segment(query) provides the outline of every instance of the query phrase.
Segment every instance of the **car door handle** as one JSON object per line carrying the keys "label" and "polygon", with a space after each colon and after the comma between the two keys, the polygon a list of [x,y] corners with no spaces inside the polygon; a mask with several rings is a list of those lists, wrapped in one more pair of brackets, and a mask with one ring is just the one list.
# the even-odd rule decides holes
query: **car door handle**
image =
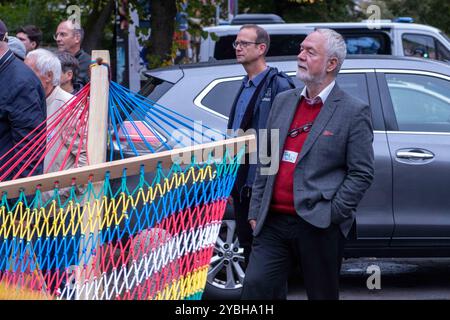
{"label": "car door handle", "polygon": [[396,156],[397,158],[404,159],[409,159],[426,160],[434,158],[433,154],[429,152],[420,150],[409,150],[411,151],[399,150],[401,151],[397,151]]}

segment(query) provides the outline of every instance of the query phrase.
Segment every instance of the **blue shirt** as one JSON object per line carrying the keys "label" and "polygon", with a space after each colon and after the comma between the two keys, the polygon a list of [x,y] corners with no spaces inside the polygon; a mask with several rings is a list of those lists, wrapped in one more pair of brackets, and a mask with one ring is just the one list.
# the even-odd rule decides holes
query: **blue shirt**
{"label": "blue shirt", "polygon": [[239,129],[241,123],[249,103],[251,101],[252,97],[256,90],[256,89],[263,79],[266,74],[269,70],[267,66],[266,69],[257,75],[251,80],[249,80],[248,76],[245,76],[243,80],[243,88],[237,101],[236,106],[235,114],[233,122],[232,129],[235,130]]}

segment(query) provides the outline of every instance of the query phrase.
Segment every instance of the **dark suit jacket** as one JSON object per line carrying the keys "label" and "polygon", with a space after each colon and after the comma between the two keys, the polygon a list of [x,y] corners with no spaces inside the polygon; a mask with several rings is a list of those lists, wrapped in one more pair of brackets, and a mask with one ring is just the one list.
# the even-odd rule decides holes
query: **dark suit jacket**
{"label": "dark suit jacket", "polygon": [[[294,204],[297,214],[311,224],[319,228],[327,228],[332,223],[339,224],[342,232],[346,237],[353,223],[356,207],[373,180],[374,170],[373,133],[370,107],[362,102],[348,95],[336,83],[316,119],[299,156],[294,175]],[[301,87],[283,92],[277,96],[273,104],[267,123],[268,130],[279,129],[279,146],[271,146],[271,155],[274,160],[273,152],[278,152],[278,159],[282,159],[283,146],[291,123],[301,96]],[[275,179],[276,175],[261,175],[261,167],[259,167],[254,185],[250,206],[249,219],[256,219],[257,223],[254,232],[255,237],[259,234],[263,226],[270,207]]]}
{"label": "dark suit jacket", "polygon": [[[0,167],[4,166],[18,150],[25,147],[27,143],[37,139],[39,135],[39,131],[32,132],[46,119],[46,103],[45,92],[39,79],[31,69],[20,60],[14,56],[13,52],[9,51],[0,60]],[[12,179],[30,158],[26,157],[20,161],[20,163],[5,180]],[[36,159],[27,168],[19,177],[26,177],[32,169],[36,167]],[[41,164],[35,169],[34,174],[38,174],[42,173],[43,164]],[[9,151],[20,142],[14,151],[5,156]],[[4,173],[5,172],[0,172],[0,176]]]}
{"label": "dark suit jacket", "polygon": [[90,61],[92,60],[90,55],[86,53],[82,48],[81,50],[76,53],[75,56],[79,63],[79,72],[77,78],[75,79],[75,83],[82,86],[86,85],[90,80],[89,69],[92,62]]}

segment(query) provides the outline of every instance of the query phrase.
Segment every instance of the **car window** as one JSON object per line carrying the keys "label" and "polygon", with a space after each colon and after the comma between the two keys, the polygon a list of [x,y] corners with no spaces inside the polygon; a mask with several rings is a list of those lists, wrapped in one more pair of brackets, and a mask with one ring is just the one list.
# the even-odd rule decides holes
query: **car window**
{"label": "car window", "polygon": [[424,58],[437,59],[436,52],[435,42],[433,37],[419,34],[404,34],[402,37],[403,50],[405,56],[411,56]]}
{"label": "car window", "polygon": [[[358,98],[368,104],[369,104],[369,99],[367,83],[366,75],[363,73],[339,73],[336,80],[340,88],[352,96]],[[294,76],[292,76],[292,80],[293,80],[296,87],[302,87],[305,85],[301,81]]]}
{"label": "car window", "polygon": [[167,81],[154,77],[149,77],[139,92],[142,96],[146,97],[151,100],[155,102],[159,100],[173,85],[173,84]]}
{"label": "car window", "polygon": [[446,80],[429,76],[397,74],[386,74],[386,78],[399,130],[404,131],[433,132],[450,132],[450,82]]}
{"label": "car window", "polygon": [[202,99],[201,104],[210,109],[223,115],[228,117],[235,97],[243,81],[241,80],[224,81],[225,82],[220,82],[209,91],[206,96]]}
{"label": "car window", "polygon": [[[371,106],[372,116],[372,122],[374,130],[384,130],[384,122],[383,117],[381,113],[381,108],[371,105],[369,96],[369,87],[366,74],[364,73],[340,73],[336,79],[337,83],[341,89],[351,96],[357,98],[361,100],[365,103]],[[293,77],[294,82],[297,87],[302,87],[305,85],[295,77]],[[371,94],[378,95],[378,90],[374,90]]]}
{"label": "car window", "polygon": [[369,104],[369,99],[367,83],[366,75],[362,73],[354,74],[339,74],[337,78],[337,82],[340,88],[350,95],[354,97],[358,98],[367,104]]}
{"label": "car window", "polygon": [[[229,116],[233,102],[240,87],[243,80],[237,80],[227,81],[225,78],[224,81],[217,84],[209,91],[201,101],[201,104],[209,109],[219,113],[225,116]],[[360,99],[369,105],[369,99],[366,75],[362,73],[356,74],[338,74],[337,82],[341,88],[351,95]],[[294,76],[296,75],[291,75],[296,87],[303,87],[303,83]]]}

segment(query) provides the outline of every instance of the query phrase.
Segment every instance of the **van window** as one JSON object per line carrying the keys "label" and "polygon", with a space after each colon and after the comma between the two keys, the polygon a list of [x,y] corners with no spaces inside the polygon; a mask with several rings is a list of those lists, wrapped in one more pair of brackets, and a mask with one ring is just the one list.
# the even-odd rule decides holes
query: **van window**
{"label": "van window", "polygon": [[441,61],[450,62],[450,51],[440,42],[438,41],[436,42],[437,46],[437,59]]}
{"label": "van window", "polygon": [[345,40],[347,47],[347,54],[374,54],[387,55],[391,54],[391,50],[389,37],[383,33],[369,33],[365,34],[361,33],[357,34],[340,32],[343,36]]}
{"label": "van window", "polygon": [[434,38],[430,36],[418,34],[403,34],[402,38],[403,50],[405,56],[411,56],[425,58],[436,59],[436,49],[435,45]]}
{"label": "van window", "polygon": [[[380,54],[387,55],[391,54],[390,40],[389,35],[384,32],[368,32],[335,30],[342,34],[347,44],[347,54]],[[307,34],[270,34],[271,44],[267,56],[283,56],[298,55],[301,42],[306,38]],[[232,42],[236,39],[235,35],[228,35],[219,38],[215,45],[214,56],[215,60],[235,59],[235,51],[232,46]]]}
{"label": "van window", "polygon": [[337,32],[341,34],[344,38],[347,46],[347,54],[374,54],[387,55],[391,54],[391,42],[389,34],[389,29],[375,30],[364,29],[358,28],[354,29],[332,28]]}
{"label": "van window", "polygon": [[413,56],[443,61],[447,62],[450,61],[450,53],[448,49],[438,40],[431,36],[416,34],[404,34],[402,38],[404,53],[405,56]]}
{"label": "van window", "polygon": [[298,55],[301,42],[306,38],[306,34],[299,35],[271,35],[271,45],[267,56],[281,56],[294,55]]}
{"label": "van window", "polygon": [[[276,56],[297,55],[299,52],[299,47],[301,42],[306,38],[306,34],[276,34],[274,35],[270,35],[271,44],[267,56]],[[232,45],[233,41],[236,39],[236,35],[231,35],[229,36],[224,36],[219,38],[215,45],[214,58],[218,60],[232,59],[236,59],[235,51]]]}

